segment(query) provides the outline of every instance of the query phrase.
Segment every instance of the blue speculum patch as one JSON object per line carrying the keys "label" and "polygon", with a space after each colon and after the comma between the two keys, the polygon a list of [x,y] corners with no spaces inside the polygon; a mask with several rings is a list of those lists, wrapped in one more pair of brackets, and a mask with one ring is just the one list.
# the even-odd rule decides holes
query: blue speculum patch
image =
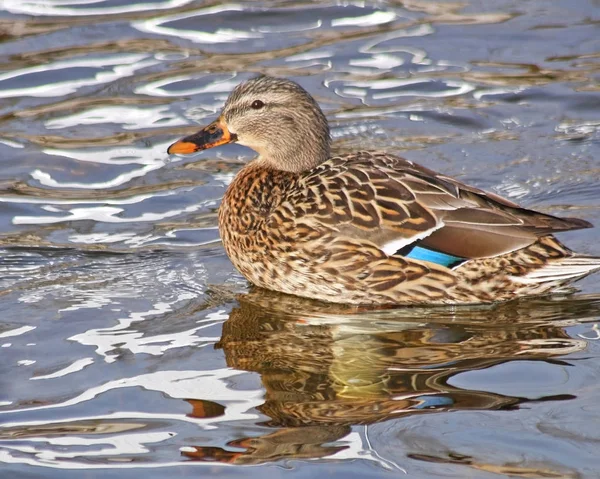
{"label": "blue speculum patch", "polygon": [[[404,248],[398,252],[398,253],[408,258],[430,262],[450,268],[457,266],[466,260],[465,258],[459,257],[427,248],[415,245],[410,245],[409,248]],[[409,251],[402,251],[407,249]]]}

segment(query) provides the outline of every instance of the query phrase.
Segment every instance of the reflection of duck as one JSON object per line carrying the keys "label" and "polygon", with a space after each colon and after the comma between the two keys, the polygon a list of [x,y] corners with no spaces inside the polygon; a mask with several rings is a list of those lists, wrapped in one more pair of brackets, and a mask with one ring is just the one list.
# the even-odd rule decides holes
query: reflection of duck
{"label": "reflection of duck", "polygon": [[[462,410],[511,410],[526,402],[571,399],[569,395],[542,397],[532,399],[454,386],[452,379],[466,372],[488,368],[512,361],[557,361],[551,357],[583,349],[585,342],[571,338],[550,320],[570,320],[598,313],[597,303],[564,305],[548,302],[529,306],[516,304],[470,311],[470,315],[461,316],[446,309],[428,309],[425,316],[415,309],[351,315],[348,310],[329,305],[322,308],[306,300],[258,289],[239,297],[240,303],[224,324],[222,337],[217,346],[223,349],[228,366],[259,373],[266,392],[264,403],[257,409],[270,419],[260,425],[276,429],[255,437],[234,438],[227,443],[233,450],[216,447],[194,446],[183,454],[197,460],[252,464],[299,457],[322,457],[334,454],[344,444],[335,442],[348,435],[353,425],[368,424],[409,415]],[[303,317],[294,312],[303,310],[307,312]]]}
{"label": "reflection of duck", "polygon": [[519,296],[544,294],[600,268],[600,259],[575,254],[551,236],[557,232],[590,227],[589,222],[571,218],[559,218],[523,208],[503,198],[469,186],[398,157],[382,153],[361,152],[329,159],[330,141],[328,122],[315,100],[295,82],[261,75],[236,87],[228,99],[219,118],[206,128],[171,145],[168,153],[190,153],[234,141],[252,148],[260,155],[240,171],[225,194],[218,219],[224,246],[231,260],[250,282],[265,288],[331,302],[360,304],[421,303],[476,303],[508,300]]}

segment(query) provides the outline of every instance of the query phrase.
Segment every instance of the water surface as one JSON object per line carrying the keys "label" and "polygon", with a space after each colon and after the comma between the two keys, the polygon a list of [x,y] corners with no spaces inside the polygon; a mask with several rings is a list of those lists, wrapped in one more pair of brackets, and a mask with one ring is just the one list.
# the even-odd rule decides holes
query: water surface
{"label": "water surface", "polygon": [[[579,217],[600,225],[600,4],[597,0],[438,2],[280,2],[15,0],[0,3],[0,456],[3,477],[240,477],[449,477],[581,478],[598,476],[600,352],[600,275],[584,279],[574,294],[483,308],[413,308],[373,312],[315,303],[250,288],[229,262],[218,239],[216,212],[225,188],[252,153],[240,145],[231,145],[184,158],[166,156],[169,143],[211,121],[236,83],[262,72],[300,81],[319,101],[331,122],[336,151],[385,149],[547,213]],[[578,252],[600,255],[597,229],[566,233],[560,237]]]}

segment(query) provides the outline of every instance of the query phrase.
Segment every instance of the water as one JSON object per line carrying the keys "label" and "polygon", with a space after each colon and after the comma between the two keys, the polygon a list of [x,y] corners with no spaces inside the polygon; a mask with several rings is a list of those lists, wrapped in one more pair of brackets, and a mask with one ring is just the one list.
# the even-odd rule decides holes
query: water
{"label": "water", "polygon": [[[216,211],[224,189],[251,152],[235,144],[187,158],[167,158],[167,145],[212,120],[233,85],[259,72],[294,78],[316,96],[330,119],[337,151],[384,148],[542,211],[580,217],[600,225],[600,37],[598,0],[437,2],[263,2],[3,0],[0,4],[0,347],[0,455],[2,478],[240,477],[448,477],[598,477],[600,350],[600,275],[585,278],[574,295],[484,308],[403,309],[377,312],[357,311],[252,290],[232,267],[218,241]],[[566,233],[560,237],[577,251],[600,255],[597,229]]]}

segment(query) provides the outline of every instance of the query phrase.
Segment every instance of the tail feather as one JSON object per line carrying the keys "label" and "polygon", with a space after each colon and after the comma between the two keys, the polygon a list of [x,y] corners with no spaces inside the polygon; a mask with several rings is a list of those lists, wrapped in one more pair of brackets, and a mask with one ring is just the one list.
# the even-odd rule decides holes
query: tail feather
{"label": "tail feather", "polygon": [[563,284],[577,280],[600,269],[600,257],[577,255],[562,258],[552,261],[537,269],[531,271],[517,280],[527,283],[555,283],[557,286]]}

